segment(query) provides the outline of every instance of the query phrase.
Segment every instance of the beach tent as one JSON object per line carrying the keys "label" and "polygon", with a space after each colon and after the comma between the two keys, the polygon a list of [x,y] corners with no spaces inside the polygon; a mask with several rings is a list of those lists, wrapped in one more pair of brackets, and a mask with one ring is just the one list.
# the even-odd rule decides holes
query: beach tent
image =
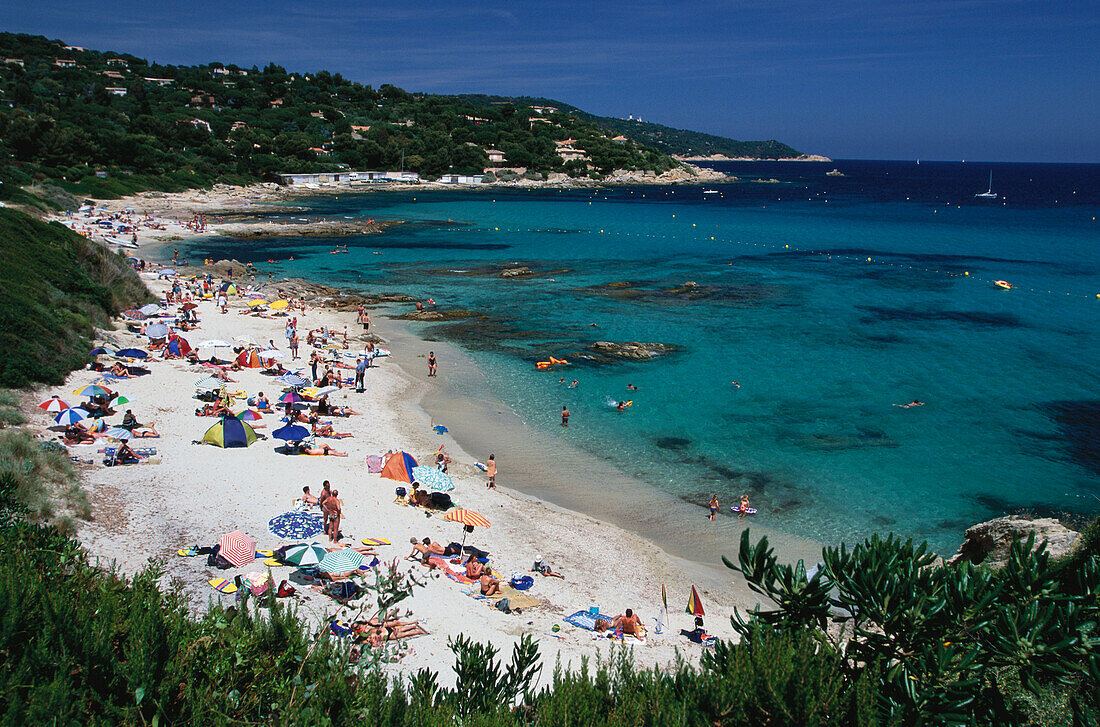
{"label": "beach tent", "polygon": [[259,357],[255,351],[246,349],[239,354],[236,359],[237,364],[242,367],[251,368],[259,368],[262,366]]}
{"label": "beach tent", "polygon": [[416,460],[409,454],[405,452],[399,452],[390,455],[387,460],[385,465],[382,470],[381,477],[403,482],[411,483],[413,480],[412,471],[417,465]]}
{"label": "beach tent", "polygon": [[226,417],[209,428],[202,438],[202,442],[224,448],[247,447],[256,441],[257,435],[250,425],[234,417]]}
{"label": "beach tent", "polygon": [[192,348],[184,338],[177,336],[171,339],[168,344],[166,350],[169,355],[182,358],[187,356],[192,350]]}
{"label": "beach tent", "polygon": [[220,291],[229,295],[235,295],[239,292],[235,284],[227,282],[221,286]]}

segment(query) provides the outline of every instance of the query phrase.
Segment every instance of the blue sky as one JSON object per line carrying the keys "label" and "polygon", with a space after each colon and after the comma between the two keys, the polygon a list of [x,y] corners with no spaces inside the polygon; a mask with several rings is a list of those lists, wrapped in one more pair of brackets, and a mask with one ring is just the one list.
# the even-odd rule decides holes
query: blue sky
{"label": "blue sky", "polygon": [[41,34],[87,47],[128,52],[164,63],[228,62],[246,66],[274,61],[292,70],[330,70],[375,86],[389,82],[412,91],[489,93],[554,97],[595,113],[624,117],[630,113],[652,121],[744,139],[780,139],[801,150],[836,157],[1100,162],[1100,2],[1023,0],[915,0],[900,2],[858,0],[653,2],[516,0],[509,2],[447,2],[407,0],[220,2],[0,0],[3,30]]}

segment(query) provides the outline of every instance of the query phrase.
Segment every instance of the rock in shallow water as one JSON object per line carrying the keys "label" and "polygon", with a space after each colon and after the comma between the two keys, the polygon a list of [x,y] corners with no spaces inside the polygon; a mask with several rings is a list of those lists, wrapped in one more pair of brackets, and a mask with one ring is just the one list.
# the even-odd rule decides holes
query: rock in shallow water
{"label": "rock in shallow water", "polygon": [[1055,558],[1067,555],[1075,547],[1079,534],[1061,524],[1058,520],[1052,518],[1030,519],[1015,514],[981,523],[966,530],[964,543],[960,547],[958,553],[947,561],[948,566],[963,562],[1000,567],[1007,562],[1012,543],[1018,540],[1025,541],[1034,532],[1036,545],[1046,541],[1048,554]]}
{"label": "rock in shallow water", "polygon": [[649,360],[676,350],[676,347],[670,344],[658,343],[625,342],[620,343],[605,341],[598,341],[589,345],[589,349],[597,353],[607,356],[631,360]]}

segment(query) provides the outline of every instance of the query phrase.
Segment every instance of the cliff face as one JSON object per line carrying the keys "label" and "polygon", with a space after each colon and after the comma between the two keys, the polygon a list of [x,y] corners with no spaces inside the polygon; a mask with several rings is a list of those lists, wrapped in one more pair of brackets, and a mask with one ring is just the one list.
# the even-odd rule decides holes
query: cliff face
{"label": "cliff face", "polygon": [[1000,567],[1006,563],[1012,544],[1017,541],[1025,541],[1034,533],[1036,546],[1045,541],[1049,555],[1056,558],[1068,555],[1076,546],[1079,534],[1052,518],[1030,519],[1014,515],[977,524],[966,531],[965,538],[956,555],[947,561],[948,566],[964,562]]}

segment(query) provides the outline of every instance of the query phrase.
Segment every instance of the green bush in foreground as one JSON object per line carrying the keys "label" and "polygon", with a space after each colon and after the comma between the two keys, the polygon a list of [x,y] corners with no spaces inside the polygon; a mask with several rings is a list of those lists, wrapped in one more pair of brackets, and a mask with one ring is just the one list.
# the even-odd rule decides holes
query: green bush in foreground
{"label": "green bush in foreground", "polygon": [[0,291],[0,386],[16,388],[39,382],[55,384],[62,382],[70,371],[81,367],[88,361],[87,352],[94,327],[110,327],[110,319],[121,311],[153,299],[126,259],[55,223],[43,223],[15,210],[0,209]]}

